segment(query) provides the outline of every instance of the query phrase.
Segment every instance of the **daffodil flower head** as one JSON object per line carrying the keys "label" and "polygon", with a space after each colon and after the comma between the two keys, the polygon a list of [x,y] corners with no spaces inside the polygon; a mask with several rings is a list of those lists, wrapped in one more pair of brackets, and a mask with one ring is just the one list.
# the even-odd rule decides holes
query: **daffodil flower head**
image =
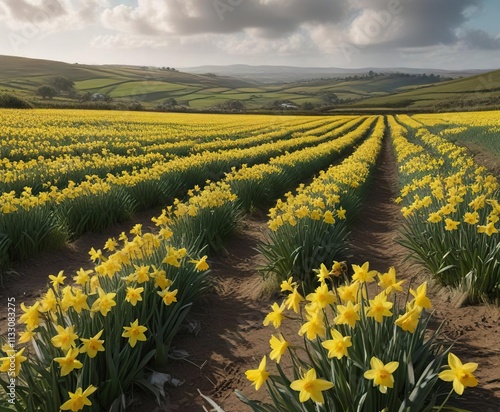
{"label": "daffodil flower head", "polygon": [[270,344],[270,346],[272,350],[270,354],[270,359],[275,360],[276,360],[276,364],[280,362],[281,358],[289,346],[289,344],[284,338],[282,334],[279,334],[278,337],[271,335]]}
{"label": "daffodil flower head", "polygon": [[448,365],[450,369],[445,370],[439,373],[439,378],[444,381],[453,382],[453,389],[458,395],[462,395],[466,387],[474,387],[478,385],[478,379],[473,375],[479,364],[471,362],[463,364],[457,356],[450,352],[448,355]]}
{"label": "daffodil flower head", "polygon": [[297,286],[297,282],[293,282],[293,275],[286,280],[282,281],[280,285],[280,292],[287,292],[285,291],[293,292],[293,289]]}
{"label": "daffodil flower head", "polygon": [[323,341],[321,344],[324,348],[328,350],[328,358],[337,357],[335,358],[340,359],[345,356],[348,356],[347,348],[351,347],[352,345],[350,336],[343,336],[338,330],[332,329],[331,331],[332,339]]}
{"label": "daffodil flower head", "polygon": [[266,356],[264,356],[261,361],[257,369],[249,370],[246,371],[245,374],[248,380],[254,385],[256,390],[259,390],[261,386],[265,383],[269,376],[269,374],[266,370]]}
{"label": "daffodil flower head", "polygon": [[373,356],[370,361],[370,365],[372,368],[364,373],[364,376],[366,379],[373,380],[373,386],[379,386],[380,393],[387,393],[387,389],[394,387],[394,379],[393,374],[398,367],[400,362],[390,362],[384,365],[384,363],[379,359]]}
{"label": "daffodil flower head", "polygon": [[284,318],[283,312],[285,308],[283,303],[280,307],[276,302],[271,306],[272,310],[272,311],[265,316],[263,323],[264,326],[268,326],[271,322],[275,328],[279,328]]}
{"label": "daffodil flower head", "polygon": [[85,391],[80,387],[73,393],[68,391],[68,394],[70,399],[60,406],[60,410],[64,411],[67,410],[74,412],[77,412],[81,410],[86,406],[91,406],[92,404],[88,397],[98,389],[91,384]]}
{"label": "daffodil flower head", "polygon": [[375,277],[378,273],[377,271],[373,270],[369,270],[369,262],[366,262],[361,266],[353,264],[352,266],[354,273],[352,277],[353,280],[356,281],[363,283],[369,283],[373,282]]}
{"label": "daffodil flower head", "polygon": [[124,331],[121,336],[129,339],[128,342],[133,349],[138,341],[146,341],[147,339],[144,333],[147,331],[147,328],[138,324],[138,319],[137,319],[129,325],[131,326],[123,326]]}
{"label": "daffodil flower head", "polygon": [[322,392],[330,389],[335,385],[327,380],[322,379],[318,379],[316,371],[312,368],[305,373],[302,378],[294,381],[290,385],[291,389],[299,392],[299,401],[303,403],[311,399],[315,402],[320,404],[324,404],[324,397]]}
{"label": "daffodil flower head", "polygon": [[79,351],[81,353],[86,353],[90,358],[94,358],[97,354],[97,352],[105,350],[103,344],[104,344],[104,340],[99,339],[101,336],[104,330],[100,330],[94,337],[88,338],[80,338],[80,340],[83,344]]}

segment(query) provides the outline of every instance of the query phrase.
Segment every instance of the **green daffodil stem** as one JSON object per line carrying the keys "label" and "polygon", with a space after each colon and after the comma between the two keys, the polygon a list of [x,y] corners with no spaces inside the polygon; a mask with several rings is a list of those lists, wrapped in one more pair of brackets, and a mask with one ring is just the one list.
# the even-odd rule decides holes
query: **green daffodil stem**
{"label": "green daffodil stem", "polygon": [[453,387],[448,394],[446,398],[439,408],[436,412],[438,412],[442,411],[443,407],[445,406],[448,401],[450,397],[453,392]]}

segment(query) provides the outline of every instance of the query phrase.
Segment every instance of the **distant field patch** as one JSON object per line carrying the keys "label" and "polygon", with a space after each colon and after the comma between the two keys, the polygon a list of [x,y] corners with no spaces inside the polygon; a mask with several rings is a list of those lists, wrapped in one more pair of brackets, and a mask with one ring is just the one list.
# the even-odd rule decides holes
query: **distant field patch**
{"label": "distant field patch", "polygon": [[189,88],[182,84],[176,84],[164,82],[156,81],[138,81],[136,82],[128,82],[120,84],[113,89],[111,93],[112,97],[124,97],[142,95],[153,93],[157,94],[164,92],[170,92],[184,90],[188,90]]}
{"label": "distant field patch", "polygon": [[111,78],[99,78],[75,82],[76,88],[82,90],[90,90],[97,89],[113,85],[124,80],[121,78]]}

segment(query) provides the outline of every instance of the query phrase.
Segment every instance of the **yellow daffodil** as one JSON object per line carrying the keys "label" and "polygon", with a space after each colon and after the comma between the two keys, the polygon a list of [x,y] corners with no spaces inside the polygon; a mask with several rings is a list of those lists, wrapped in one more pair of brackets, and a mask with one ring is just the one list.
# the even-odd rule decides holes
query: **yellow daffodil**
{"label": "yellow daffodil", "polygon": [[123,326],[124,331],[121,336],[129,339],[129,343],[131,347],[135,347],[137,341],[146,341],[147,339],[144,333],[147,331],[147,328],[138,324],[138,319],[137,319],[129,325],[131,327]]}
{"label": "yellow daffodil", "polygon": [[284,304],[288,310],[292,309],[295,313],[299,313],[299,308],[300,302],[304,301],[304,299],[298,291],[298,286],[295,286],[291,294],[288,295],[284,303]]}
{"label": "yellow daffodil", "polygon": [[57,307],[57,305],[58,301],[53,289],[51,287],[45,294],[43,298],[40,301],[40,312],[44,312],[54,311]]}
{"label": "yellow daffodil", "polygon": [[[16,377],[18,376],[21,368],[21,363],[27,360],[27,357],[23,356],[23,352],[25,351],[24,347],[13,356],[9,356],[0,358],[0,362],[2,362],[2,365],[0,365],[0,372],[11,372],[15,375],[12,376]],[[12,366],[14,366],[14,370],[12,371]]]}
{"label": "yellow daffodil", "polygon": [[328,210],[324,212],[323,218],[325,223],[330,224],[334,224],[335,222],[335,220],[332,212]]}
{"label": "yellow daffodil", "polygon": [[82,292],[83,291],[79,289],[77,290],[76,290],[75,294],[71,303],[71,305],[77,313],[81,313],[82,309],[90,310],[87,301],[88,296]]}
{"label": "yellow daffodil", "polygon": [[209,269],[209,266],[206,261],[207,257],[205,254],[201,259],[197,260],[191,260],[191,263],[194,263],[195,265],[196,270],[201,271],[205,271]]}
{"label": "yellow daffodil", "polygon": [[24,313],[19,317],[19,323],[23,323],[26,324],[28,329],[32,330],[37,328],[40,322],[40,314],[39,310],[40,304],[38,301],[30,307],[26,307],[24,303],[21,303],[20,307]]}
{"label": "yellow daffodil", "polygon": [[146,265],[141,266],[135,265],[134,266],[136,270],[133,275],[138,284],[141,284],[149,281],[150,277],[149,271],[150,267]]}
{"label": "yellow daffodil", "polygon": [[356,282],[352,282],[351,284],[347,285],[341,286],[337,288],[337,292],[341,300],[345,302],[349,302],[356,303],[358,299],[358,292],[360,283]]}
{"label": "yellow daffodil", "polygon": [[51,340],[52,345],[55,347],[60,348],[65,351],[67,351],[71,348],[76,346],[75,342],[78,337],[78,335],[74,333],[74,326],[69,326],[65,328],[59,325],[56,325],[57,330],[58,334],[54,336]]}
{"label": "yellow daffodil", "polygon": [[324,264],[322,263],[319,270],[317,270],[317,276],[320,282],[321,283],[325,282],[330,276],[330,273]]}
{"label": "yellow daffodil", "polygon": [[323,338],[326,334],[326,329],[322,312],[318,311],[306,315],[307,322],[302,325],[299,331],[299,335],[302,336],[306,334],[307,339],[312,340],[316,339],[318,336]]}
{"label": "yellow daffodil", "polygon": [[97,354],[97,352],[105,350],[103,345],[105,340],[99,340],[104,330],[100,330],[94,337],[90,338],[80,338],[80,340],[83,344],[79,351],[81,353],[86,353],[90,358],[94,358]]}
{"label": "yellow daffodil", "polygon": [[259,390],[261,386],[265,383],[269,376],[269,374],[266,370],[266,356],[264,356],[261,361],[259,365],[258,369],[248,370],[245,373],[247,379],[252,382],[252,385],[254,385],[256,390]]}
{"label": "yellow daffodil", "polygon": [[324,397],[322,392],[330,389],[334,386],[333,383],[323,379],[318,379],[315,369],[310,369],[304,374],[302,378],[294,381],[290,385],[291,389],[299,392],[299,401],[303,403],[311,399],[315,402],[320,404],[324,404]]}
{"label": "yellow daffodil", "polygon": [[493,222],[491,222],[486,225],[479,225],[477,226],[478,230],[478,233],[483,233],[487,235],[488,236],[490,236],[499,232],[497,228],[495,226]]}
{"label": "yellow daffodil", "polygon": [[288,279],[281,282],[280,286],[280,290],[281,292],[285,292],[287,291],[292,292],[295,286],[296,288],[297,284],[296,282],[293,282],[293,277],[289,277]]}
{"label": "yellow daffodil", "polygon": [[118,246],[118,242],[113,238],[109,238],[106,242],[104,246],[104,249],[108,250],[110,252],[116,251],[116,249]]}
{"label": "yellow daffodil", "polygon": [[369,283],[373,282],[375,277],[378,273],[377,271],[373,270],[369,271],[369,262],[366,262],[361,266],[353,264],[352,267],[354,271],[352,278],[355,282],[356,281],[363,283]]}
{"label": "yellow daffodil", "polygon": [[343,336],[338,330],[332,329],[331,331],[332,339],[323,341],[321,344],[324,348],[328,350],[328,358],[337,357],[335,358],[340,359],[345,356],[348,356],[347,348],[351,347],[352,345],[350,336]]}
{"label": "yellow daffodil", "polygon": [[360,311],[360,304],[353,305],[353,303],[349,301],[346,306],[342,305],[337,305],[336,309],[339,314],[333,321],[338,325],[347,324],[352,328],[354,328],[357,321],[360,320],[359,309]]}
{"label": "yellow daffodil", "polygon": [[387,301],[387,295],[384,291],[379,294],[369,301],[369,307],[365,307],[366,317],[373,317],[377,322],[382,323],[383,317],[387,317],[392,316],[392,312],[389,310],[393,307],[393,303]]}
{"label": "yellow daffodil", "polygon": [[57,291],[59,287],[59,285],[63,285],[66,278],[66,276],[63,276],[64,271],[60,270],[57,276],[53,275],[50,275],[48,276],[51,281],[52,287]]}
{"label": "yellow daffodil", "polygon": [[341,207],[337,210],[337,217],[342,220],[345,219],[346,219],[346,210]]}
{"label": "yellow daffodil", "polygon": [[473,225],[479,222],[479,216],[478,212],[474,212],[472,213],[468,212],[464,214],[463,221],[469,224]]}
{"label": "yellow daffodil", "polygon": [[472,373],[478,368],[478,364],[474,362],[463,364],[457,356],[450,352],[448,355],[448,365],[450,369],[439,372],[439,378],[448,382],[453,382],[453,389],[458,395],[462,395],[466,387],[474,387],[478,385],[478,380]]}
{"label": "yellow daffodil", "polygon": [[168,306],[174,302],[178,302],[176,296],[178,292],[178,288],[172,291],[166,289],[162,291],[158,291],[157,294],[161,297],[162,297],[164,303]]}
{"label": "yellow daffodil", "polygon": [[263,324],[264,326],[268,326],[271,322],[272,323],[275,329],[279,328],[284,318],[283,312],[285,308],[283,303],[280,307],[277,303],[273,303],[272,307],[271,305],[272,311],[268,313],[264,319]]}
{"label": "yellow daffodil", "polygon": [[74,393],[68,391],[68,394],[70,399],[60,406],[60,410],[63,411],[68,410],[73,412],[77,412],[81,410],[86,406],[91,406],[92,404],[88,397],[98,389],[91,384],[84,392],[80,386]]}
{"label": "yellow daffodil", "polygon": [[428,297],[426,296],[427,290],[427,282],[425,282],[419,286],[415,292],[413,289],[410,289],[410,293],[415,297],[414,301],[415,305],[421,308],[428,308],[426,309],[432,308],[432,304]]}
{"label": "yellow daffodil", "polygon": [[132,304],[132,306],[136,306],[136,305],[138,301],[142,301],[142,297],[141,294],[144,290],[144,288],[143,287],[135,288],[131,287],[127,287],[127,290],[125,298],[126,301]]}
{"label": "yellow daffodil", "polygon": [[442,220],[441,215],[437,212],[432,212],[431,214],[430,212],[428,219],[426,220],[432,223],[436,223],[441,221]]}
{"label": "yellow daffodil", "polygon": [[449,231],[458,230],[458,225],[460,225],[460,222],[458,221],[453,221],[452,219],[446,218],[445,221],[445,230]]}
{"label": "yellow daffodil", "polygon": [[20,332],[19,334],[19,338],[18,342],[21,343],[26,343],[30,341],[35,336],[35,332],[31,330],[27,329],[23,332]]}
{"label": "yellow daffodil", "polygon": [[396,325],[400,327],[405,331],[412,333],[414,333],[419,321],[422,308],[418,306],[413,306],[408,303],[407,308],[405,313],[399,316],[395,322]]}
{"label": "yellow daffodil", "polygon": [[282,355],[283,355],[289,346],[289,344],[284,338],[282,334],[279,334],[277,338],[273,335],[272,334],[270,341],[270,346],[272,350],[270,354],[270,359],[275,360],[276,360],[276,363],[279,363]]}
{"label": "yellow daffodil", "polygon": [[99,260],[103,261],[106,260],[100,249],[96,250],[95,249],[93,246],[89,252],[90,258],[93,262],[97,262]]}
{"label": "yellow daffodil", "polygon": [[404,280],[397,282],[396,279],[396,272],[394,267],[391,267],[387,273],[382,274],[378,274],[379,281],[378,286],[384,289],[386,294],[390,294],[392,291],[396,291],[400,292],[403,290],[401,285],[405,282]]}
{"label": "yellow daffodil", "polygon": [[324,308],[328,305],[331,305],[336,302],[336,297],[333,292],[329,290],[327,284],[323,283],[317,288],[314,293],[311,293],[306,296],[306,299],[314,304],[319,308]]}
{"label": "yellow daffodil", "polygon": [[54,358],[54,361],[60,364],[61,368],[61,376],[65,376],[75,369],[79,369],[83,367],[82,363],[76,359],[78,355],[79,351],[78,349],[70,349],[67,353],[65,357]]}
{"label": "yellow daffodil", "polygon": [[103,315],[101,316],[106,316],[109,311],[110,311],[112,307],[116,306],[116,302],[114,300],[116,293],[105,293],[104,289],[99,288],[98,291],[99,297],[93,304],[91,310],[93,313],[98,311]]}
{"label": "yellow daffodil", "polygon": [[387,393],[387,389],[394,387],[394,379],[393,374],[398,367],[400,362],[390,362],[384,365],[384,363],[379,359],[375,357],[371,357],[370,364],[372,368],[364,373],[364,376],[366,379],[373,380],[373,386],[379,386],[380,393]]}

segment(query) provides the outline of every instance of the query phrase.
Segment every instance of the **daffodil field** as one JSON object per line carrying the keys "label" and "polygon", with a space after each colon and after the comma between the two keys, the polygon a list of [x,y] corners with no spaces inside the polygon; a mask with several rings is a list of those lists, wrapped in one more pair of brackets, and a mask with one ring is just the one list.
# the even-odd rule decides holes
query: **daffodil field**
{"label": "daffodil field", "polygon": [[[138,387],[160,398],[160,391],[147,379],[149,371],[166,367],[172,343],[194,301],[214,288],[207,259],[221,251],[245,214],[264,209],[269,218],[266,239],[258,247],[266,262],[261,272],[281,285],[282,301],[273,305],[263,324],[278,330],[270,337],[272,372],[264,355],[258,367],[245,374],[257,390],[265,386],[271,396],[268,405],[256,402],[239,393],[240,399],[255,411],[444,411],[450,394],[477,385],[474,363],[464,364],[439,341],[439,330],[430,334],[427,328],[432,304],[426,296],[427,283],[408,286],[406,295],[393,267],[380,274],[349,255],[348,235],[362,207],[385,140],[392,147],[398,166],[399,195],[395,201],[401,207],[401,245],[442,284],[467,292],[470,302],[500,302],[499,186],[496,177],[448,139],[469,131],[468,118],[455,115],[377,116],[268,116],[133,113],[49,110],[4,110],[0,112],[1,157],[0,162],[0,270],[45,250],[54,250],[87,232],[98,231],[131,218],[135,212],[161,205],[164,211],[153,219],[156,229],[150,232],[139,224],[89,251],[92,269],[54,275],[42,297],[29,306],[22,304],[21,331],[15,350],[6,342],[2,347],[0,384],[7,394],[10,380],[15,377],[17,404],[0,410],[35,411],[126,411],[129,391]],[[305,338],[301,347],[292,347],[278,328],[288,317],[296,317],[297,333]],[[498,128],[497,113],[483,113],[473,127]],[[279,365],[282,358],[293,365],[290,377]]]}
{"label": "daffodil field", "polygon": [[497,178],[483,167],[475,163],[464,148],[447,141],[445,132],[442,136],[432,134],[415,120],[406,116],[389,119],[394,147],[398,161],[402,187],[397,202],[403,205],[401,210],[406,220],[403,232],[404,239],[402,243],[422,262],[441,283],[466,291],[471,302],[498,302],[500,298],[500,245],[497,224],[500,215],[499,186]]}

